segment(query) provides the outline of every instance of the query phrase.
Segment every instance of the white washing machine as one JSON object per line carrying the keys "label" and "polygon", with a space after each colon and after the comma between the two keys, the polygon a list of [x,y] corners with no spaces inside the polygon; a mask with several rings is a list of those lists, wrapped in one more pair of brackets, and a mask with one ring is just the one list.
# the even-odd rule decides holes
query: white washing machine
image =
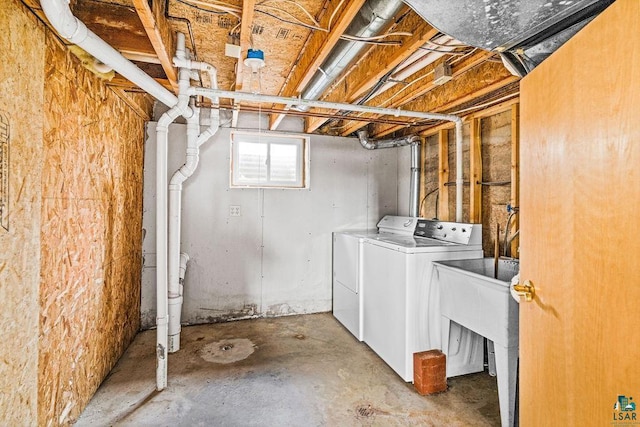
{"label": "white washing machine", "polygon": [[[419,219],[414,236],[377,235],[364,239],[362,247],[362,279],[366,286],[363,295],[363,341],[373,350],[399,375],[406,381],[413,382],[413,353],[441,348],[441,319],[438,288],[432,286],[432,261],[483,258],[481,225],[434,221]],[[454,323],[450,337],[447,364],[447,377],[483,371],[484,367],[484,343],[482,337]]]}
{"label": "white washing machine", "polygon": [[333,232],[333,315],[339,321],[359,340],[363,340],[362,306],[363,302],[363,244],[366,239],[390,235],[401,235],[410,236],[414,233],[418,218],[398,216],[385,216],[378,224],[379,229],[344,231]]}

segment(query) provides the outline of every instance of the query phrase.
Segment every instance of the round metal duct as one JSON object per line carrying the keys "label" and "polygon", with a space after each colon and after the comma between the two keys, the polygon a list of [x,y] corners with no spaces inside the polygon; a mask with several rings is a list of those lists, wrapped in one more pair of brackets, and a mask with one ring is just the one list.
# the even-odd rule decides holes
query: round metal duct
{"label": "round metal duct", "polygon": [[517,56],[518,65],[525,67],[525,73],[543,60],[589,21],[614,1],[612,0],[457,0],[444,2],[440,0],[405,0],[405,2],[436,29],[466,44],[483,49],[510,53]]}

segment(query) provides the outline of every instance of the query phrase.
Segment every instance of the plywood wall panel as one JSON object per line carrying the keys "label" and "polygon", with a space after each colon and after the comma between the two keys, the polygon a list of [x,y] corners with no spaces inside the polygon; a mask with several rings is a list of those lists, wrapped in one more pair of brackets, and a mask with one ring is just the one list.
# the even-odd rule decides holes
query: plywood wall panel
{"label": "plywood wall panel", "polygon": [[18,1],[8,0],[0,8],[0,51],[6,53],[0,63],[0,115],[9,126],[8,133],[9,150],[8,187],[9,214],[7,220],[8,230],[0,227],[0,326],[4,343],[0,348],[0,425],[7,426],[34,425],[36,420],[37,391],[38,285],[40,274],[40,182],[42,150],[42,120],[44,36],[41,25]]}
{"label": "plywood wall panel", "polygon": [[119,98],[92,75],[82,68],[77,60],[61,48],[53,37],[47,36],[46,45],[45,114],[42,189],[42,264],[40,291],[40,336],[38,390],[38,423],[42,425],[68,424],[79,414],[139,328],[139,315],[141,256],[142,170],[143,120]]}

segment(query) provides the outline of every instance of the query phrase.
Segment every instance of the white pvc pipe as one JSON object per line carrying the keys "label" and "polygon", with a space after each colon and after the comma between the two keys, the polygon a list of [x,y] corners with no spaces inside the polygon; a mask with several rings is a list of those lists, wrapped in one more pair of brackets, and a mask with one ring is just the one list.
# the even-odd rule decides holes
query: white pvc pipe
{"label": "white pvc pipe", "polygon": [[462,119],[456,115],[411,111],[396,109],[384,108],[323,101],[282,97],[244,92],[236,92],[195,87],[190,87],[190,95],[200,95],[211,98],[215,97],[263,103],[307,105],[307,106],[334,110],[344,110],[358,112],[418,118],[450,121],[455,123],[456,137],[456,222],[462,222],[463,208],[463,163],[462,140],[463,136]]}
{"label": "white pvc pipe", "polygon": [[180,236],[181,218],[181,206],[182,184],[193,172],[198,162],[198,150],[196,143],[198,137],[200,116],[199,109],[192,108],[194,112],[193,116],[187,119],[187,134],[186,163],[172,175],[169,186],[169,211],[168,234],[168,305],[169,309],[168,352],[172,353],[180,350],[181,315],[182,297],[179,287]]}
{"label": "white pvc pipe", "polygon": [[456,222],[462,222],[463,218],[463,190],[464,186],[463,171],[463,138],[462,119],[458,118],[455,122],[456,138]]}
{"label": "white pvc pipe", "polygon": [[410,187],[409,216],[416,217],[420,217],[420,208],[419,195],[420,191],[419,187],[420,183],[420,146],[421,148],[420,139],[411,144],[411,164]]}
{"label": "white pvc pipe", "polygon": [[[181,316],[183,297],[183,292],[180,279],[180,274],[183,279],[186,268],[186,262],[182,263],[185,255],[188,261],[188,255],[180,253],[181,229],[181,217],[182,185],[196,170],[199,160],[199,147],[218,131],[219,125],[219,110],[211,108],[210,113],[210,125],[204,132],[200,133],[200,109],[194,107],[192,116],[187,119],[187,142],[185,162],[172,176],[169,186],[168,256],[168,308],[169,312],[168,339],[168,352],[172,353],[180,350]],[[217,73],[216,68],[209,64],[203,62],[191,61],[184,46],[184,35],[179,32],[176,54],[174,64],[182,70],[188,70],[192,78],[197,78],[197,72],[195,77],[191,70],[197,69],[208,73],[212,88],[217,88]],[[214,103],[219,102],[216,97]]]}
{"label": "white pvc pipe", "polygon": [[292,104],[334,110],[344,110],[358,112],[386,115],[438,120],[454,122],[462,119],[458,116],[446,114],[413,111],[398,109],[376,107],[324,101],[267,95],[245,92],[239,92],[199,87],[191,87],[189,90],[190,95],[200,95],[210,98],[223,98],[262,103]]}
{"label": "white pvc pipe", "polygon": [[156,274],[157,302],[157,368],[156,375],[157,391],[163,390],[167,384],[168,320],[168,238],[167,234],[168,226],[167,210],[168,204],[167,192],[168,186],[167,160],[168,156],[168,126],[180,115],[187,111],[189,99],[187,92],[189,85],[189,71],[180,69],[179,74],[179,87],[178,104],[162,115],[157,125],[156,190],[156,234],[157,270]]}
{"label": "white pvc pipe", "polygon": [[79,46],[100,61],[113,69],[167,106],[172,107],[178,102],[178,98],[122,55],[85,26],[82,22],[73,15],[70,9],[68,0],[45,0],[40,2],[45,15],[55,30],[63,37],[72,43]]}

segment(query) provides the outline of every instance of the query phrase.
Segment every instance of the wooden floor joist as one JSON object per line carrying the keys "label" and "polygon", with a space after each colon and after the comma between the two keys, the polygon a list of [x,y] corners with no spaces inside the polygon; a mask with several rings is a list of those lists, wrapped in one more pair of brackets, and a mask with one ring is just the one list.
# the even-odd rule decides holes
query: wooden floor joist
{"label": "wooden floor joist", "polygon": [[[401,21],[393,27],[392,31],[397,32],[409,31],[414,35],[403,41],[402,46],[375,46],[369,49],[362,59],[351,68],[346,76],[335,84],[330,91],[321,99],[332,102],[354,102],[368,91],[387,73],[418,50],[425,43],[439,32],[412,11],[407,13]],[[306,132],[313,132],[327,120],[323,118],[307,119]]]}
{"label": "wooden floor joist", "polygon": [[[311,80],[318,69],[326,59],[366,0],[348,0],[339,11],[335,9],[344,3],[329,2],[326,10],[320,21],[321,27],[331,27],[329,32],[316,31],[311,34],[304,47],[288,79],[280,92],[280,96],[293,97],[298,96]],[[285,116],[285,113],[270,115],[270,129],[275,130]]]}
{"label": "wooden floor joist", "polygon": [[176,69],[173,65],[172,58],[175,51],[175,42],[173,36],[173,31],[170,26],[165,17],[165,2],[161,1],[155,1],[150,5],[147,0],[133,0],[134,7],[143,25],[147,35],[150,41],[166,75],[175,93],[178,91],[178,78]]}
{"label": "wooden floor joist", "polygon": [[[419,97],[424,95],[438,87],[433,82],[433,71],[436,65],[443,61],[437,61],[424,68],[407,79],[411,86],[403,85],[398,84],[367,102],[367,105],[384,107],[389,108],[399,108]],[[482,51],[478,51],[452,66],[452,78],[457,78],[464,73],[486,61],[490,57],[495,53],[492,52]],[[342,136],[346,136],[356,131],[365,125],[360,122],[345,121],[341,126],[343,127],[340,133]],[[377,117],[374,115],[366,115],[369,117]],[[411,90],[407,90],[410,86]]]}
{"label": "wooden floor joist", "polygon": [[252,24],[254,15],[255,4],[255,0],[242,0],[242,10],[240,30],[240,45],[241,51],[237,63],[236,71],[235,88],[236,91],[242,91],[243,89],[244,60],[247,56],[247,52],[251,45]]}
{"label": "wooden floor joist", "polygon": [[[403,106],[404,110],[427,111],[437,113],[452,112],[456,108],[477,98],[487,95],[504,87],[520,79],[510,74],[501,64],[486,62],[459,77],[454,84],[450,82],[431,91],[429,96],[420,97]],[[371,137],[380,138],[401,129],[407,126],[395,125],[374,125],[371,133]]]}
{"label": "wooden floor joist", "polygon": [[474,223],[482,223],[482,185],[479,183],[482,182],[482,157],[481,118],[475,118],[471,120],[470,137],[470,170],[469,174],[470,180],[469,217],[469,222]]}

